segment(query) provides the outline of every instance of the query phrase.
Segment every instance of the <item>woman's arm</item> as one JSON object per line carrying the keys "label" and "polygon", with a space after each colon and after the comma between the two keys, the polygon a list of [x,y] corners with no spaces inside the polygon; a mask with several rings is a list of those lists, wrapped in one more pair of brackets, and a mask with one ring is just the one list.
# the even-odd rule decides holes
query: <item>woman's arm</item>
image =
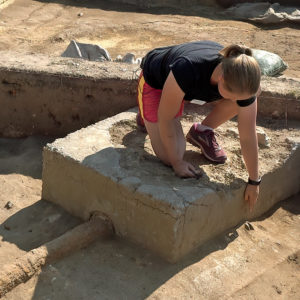
{"label": "woman's arm", "polygon": [[179,86],[176,81],[171,70],[164,85],[158,111],[158,124],[160,136],[169,160],[176,174],[181,177],[195,177],[196,171],[194,167],[190,163],[183,161],[183,157],[177,151],[178,147],[177,142],[178,144],[176,129],[173,125],[174,119],[180,108],[182,101],[184,97],[184,93]]}
{"label": "woman's arm", "polygon": [[[242,154],[249,174],[249,178],[256,181],[259,179],[258,154],[258,146],[256,128],[257,102],[257,101],[246,107],[240,107],[238,114],[238,127],[239,131]],[[245,193],[245,199],[249,204],[251,212],[257,200],[259,192],[259,186],[249,185],[248,183]]]}

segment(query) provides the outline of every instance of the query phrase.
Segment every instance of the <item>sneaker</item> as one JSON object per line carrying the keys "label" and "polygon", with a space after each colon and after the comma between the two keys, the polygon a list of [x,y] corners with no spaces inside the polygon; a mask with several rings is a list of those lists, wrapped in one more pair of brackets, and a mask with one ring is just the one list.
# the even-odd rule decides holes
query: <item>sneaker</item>
{"label": "sneaker", "polygon": [[144,121],[143,120],[139,111],[136,116],[136,123],[139,130],[145,133],[147,132]]}
{"label": "sneaker", "polygon": [[201,149],[205,157],[209,160],[216,163],[225,163],[225,162],[227,158],[226,154],[222,148],[219,145],[216,140],[215,135],[213,130],[209,129],[202,131],[197,130],[197,123],[195,123],[190,129],[186,137],[187,141],[193,145]]}

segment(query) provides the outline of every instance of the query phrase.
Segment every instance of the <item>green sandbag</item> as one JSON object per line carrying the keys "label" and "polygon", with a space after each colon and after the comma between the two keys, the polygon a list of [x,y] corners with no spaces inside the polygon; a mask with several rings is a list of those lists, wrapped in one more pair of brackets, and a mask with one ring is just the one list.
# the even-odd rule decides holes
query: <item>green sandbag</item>
{"label": "green sandbag", "polygon": [[261,69],[262,75],[271,76],[276,76],[283,72],[283,71],[287,69],[288,65],[283,61],[281,57],[276,54],[267,51],[256,49],[251,49],[253,53],[253,57],[257,60],[259,64]]}

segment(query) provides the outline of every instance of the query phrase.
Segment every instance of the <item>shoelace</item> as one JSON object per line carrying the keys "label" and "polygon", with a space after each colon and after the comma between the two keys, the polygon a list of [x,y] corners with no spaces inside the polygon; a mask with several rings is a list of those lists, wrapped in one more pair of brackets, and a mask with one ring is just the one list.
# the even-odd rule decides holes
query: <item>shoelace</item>
{"label": "shoelace", "polygon": [[216,140],[215,136],[219,136],[218,134],[213,132],[214,131],[208,130],[207,131],[207,137],[212,141],[212,145],[214,150],[217,151],[221,150],[221,148]]}

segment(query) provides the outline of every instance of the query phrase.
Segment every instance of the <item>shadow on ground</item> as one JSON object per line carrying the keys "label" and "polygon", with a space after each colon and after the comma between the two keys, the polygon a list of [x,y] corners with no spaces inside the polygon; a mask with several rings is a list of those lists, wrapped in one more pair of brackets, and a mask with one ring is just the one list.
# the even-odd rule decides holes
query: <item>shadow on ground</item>
{"label": "shadow on ground", "polygon": [[[46,266],[33,284],[32,282],[34,292],[31,298],[25,298],[30,300],[51,299],[72,299],[76,300],[93,299],[145,299],[160,288],[165,283],[179,273],[181,273],[181,278],[182,289],[186,285],[185,280],[190,280],[191,276],[185,279],[183,275],[184,269],[199,262],[212,253],[216,251],[221,251],[225,248],[238,237],[237,229],[240,225],[224,233],[215,239],[205,244],[177,264],[169,264],[145,250],[117,237],[104,241],[99,241],[86,248],[79,251],[51,265]],[[261,219],[266,218],[280,208],[291,210],[293,214],[296,207],[296,214],[299,214],[299,195],[280,203],[277,207],[266,214]],[[17,287],[7,299],[12,299],[19,292]],[[51,204],[45,202],[39,207],[44,209]],[[32,207],[22,213],[30,214],[30,210],[36,209]],[[56,230],[59,226],[54,224],[53,228]],[[13,243],[17,240],[11,240]]]}
{"label": "shadow on ground", "polygon": [[[191,276],[186,278],[182,275],[185,269],[203,260],[210,254],[227,248],[238,236],[237,230],[238,226],[222,234],[217,238],[205,244],[177,264],[168,264],[148,251],[118,237],[105,241],[99,241],[51,265],[44,267],[42,273],[28,281],[26,285],[32,293],[21,298],[25,300],[60,299],[84,300],[89,299],[145,299],[160,288],[168,281],[180,272],[182,280],[182,289],[192,284],[183,281],[190,280]],[[59,207],[44,200],[41,200],[18,211],[6,219],[0,226],[0,233],[2,240],[14,244],[22,250],[28,251],[58,237],[68,230],[81,223],[79,219],[72,216]],[[270,212],[258,219],[263,220],[274,213],[277,209],[281,208],[293,215],[300,215],[299,196],[278,204]],[[10,151],[21,155],[26,140],[11,140]],[[7,295],[8,299],[17,299],[24,291],[24,285],[21,285]],[[124,137],[123,143],[129,147],[135,136],[135,131]],[[41,167],[41,146],[36,157]],[[15,172],[20,169],[11,167],[5,174]],[[141,136],[138,146],[142,147],[145,137]],[[24,174],[34,174],[23,169]],[[41,145],[48,141],[41,141]],[[41,173],[34,173],[38,177]],[[3,166],[0,172],[4,173]],[[165,172],[170,172],[167,168]]]}
{"label": "shadow on ground", "polygon": [[[203,5],[193,6],[188,5],[188,6],[183,5],[181,6],[168,7],[164,6],[160,7],[148,7],[146,2],[140,1],[141,3],[137,5],[122,3],[118,3],[109,1],[101,0],[89,0],[88,2],[83,0],[36,0],[43,3],[55,3],[67,6],[75,6],[81,8],[96,9],[100,9],[106,11],[127,12],[140,13],[144,13],[156,15],[175,15],[203,17],[208,18],[212,20],[219,21],[225,20],[232,21],[233,17],[229,15],[223,14],[224,10],[222,7],[216,6],[207,6]],[[261,29],[266,30],[274,30],[279,29],[285,27],[296,29],[300,28],[299,24],[285,22],[276,24],[261,24],[251,21],[243,20],[244,22],[248,22]]]}
{"label": "shadow on ground", "polygon": [[31,177],[37,179],[41,179],[42,175],[42,150],[45,145],[54,141],[54,138],[34,136],[31,137],[16,139],[0,138],[0,175],[13,174],[20,174]]}

